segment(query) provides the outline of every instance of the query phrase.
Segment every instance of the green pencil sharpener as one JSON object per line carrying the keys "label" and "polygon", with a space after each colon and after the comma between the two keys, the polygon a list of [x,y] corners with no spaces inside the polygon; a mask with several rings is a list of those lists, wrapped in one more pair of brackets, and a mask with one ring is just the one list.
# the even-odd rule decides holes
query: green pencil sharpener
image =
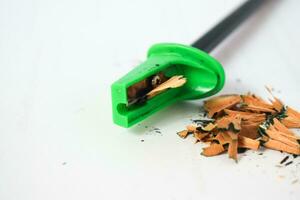
{"label": "green pencil sharpener", "polygon": [[[147,60],[135,68],[123,77],[112,84],[111,88],[112,102],[112,110],[114,123],[123,127],[129,127],[143,120],[154,113],[173,103],[178,101],[198,99],[210,96],[215,94],[223,88],[225,77],[224,71],[220,63],[215,59],[206,53],[194,47],[179,44],[167,43],[153,45],[148,52]],[[178,75],[183,75],[186,79],[186,83],[181,87],[169,89],[161,93],[150,99],[144,98],[147,93],[152,90],[155,86],[171,77]]]}

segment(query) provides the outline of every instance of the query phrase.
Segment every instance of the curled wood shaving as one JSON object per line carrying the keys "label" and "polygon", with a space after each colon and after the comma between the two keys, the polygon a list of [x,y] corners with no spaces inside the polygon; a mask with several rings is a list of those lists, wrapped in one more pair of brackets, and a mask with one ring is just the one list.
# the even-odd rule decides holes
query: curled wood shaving
{"label": "curled wood shaving", "polygon": [[229,144],[231,140],[230,135],[229,137],[228,133],[224,132],[220,132],[219,135],[218,133],[216,137],[215,135],[215,140],[217,140],[220,144],[224,145],[225,144]]}
{"label": "curled wood shaving", "polygon": [[207,101],[205,101],[204,106],[205,110],[208,112],[208,116],[211,117],[216,113],[217,113],[227,108],[230,108],[239,103],[242,101],[241,97],[238,95],[223,95],[221,96],[215,97]]}
{"label": "curled wood shaving", "polygon": [[276,118],[273,120],[274,124],[273,125],[275,129],[279,131],[287,134],[288,135],[294,135],[294,133],[290,130],[277,119]]}
{"label": "curled wood shaving", "polygon": [[229,143],[228,152],[229,158],[231,158],[235,160],[237,163],[237,158],[238,150],[237,152],[238,146],[238,140],[236,139],[234,140],[233,140]]}
{"label": "curled wood shaving", "polygon": [[181,75],[177,75],[179,76],[174,76],[169,79],[158,86],[152,90],[148,93],[147,94],[148,98],[151,98],[164,91],[171,88],[177,88],[183,86],[186,82],[186,78],[185,78]]}
{"label": "curled wood shaving", "polygon": [[211,131],[218,125],[211,123],[210,123],[201,129],[204,131]]}
{"label": "curled wood shaving", "polygon": [[190,132],[194,132],[197,131],[197,127],[194,125],[189,125],[185,128]]}
{"label": "curled wood shaving", "polygon": [[193,133],[196,140],[196,142],[203,141],[203,139],[210,133],[204,133],[197,131]]}
{"label": "curled wood shaving", "polygon": [[282,120],[282,122],[286,127],[291,128],[300,128],[300,113],[290,107],[288,107],[286,112],[287,116],[287,117]]}
{"label": "curled wood shaving", "polygon": [[272,139],[279,141],[290,146],[300,147],[299,146],[299,145],[296,139],[288,137],[283,133],[278,131],[272,130],[267,130],[266,132],[268,136]]}
{"label": "curled wood shaving", "polygon": [[227,133],[231,139],[232,140],[237,140],[238,138],[238,134],[231,131],[225,131],[225,133]]}
{"label": "curled wood shaving", "polygon": [[239,131],[241,128],[241,117],[238,115],[228,115],[223,117],[218,120],[217,120],[216,124],[217,124],[216,126],[220,129],[226,129],[226,130],[230,129],[230,127],[231,125],[233,129],[237,131]]}
{"label": "curled wood shaving", "polygon": [[203,148],[203,150],[201,154],[208,157],[211,156],[219,155],[220,154],[224,152],[225,150],[223,146],[224,145],[213,143],[208,147]]}
{"label": "curled wood shaving", "polygon": [[252,94],[247,94],[249,95],[242,95],[243,102],[248,105],[253,105],[251,106],[263,108],[270,109],[270,110],[273,109],[273,106],[270,104],[266,102],[262,99]]}
{"label": "curled wood shaving", "polygon": [[246,124],[242,123],[241,127],[241,131],[240,131],[239,135],[253,139],[255,139],[259,137],[259,135],[258,131],[259,125],[258,123]]}
{"label": "curled wood shaving", "polygon": [[247,121],[264,121],[266,119],[266,115],[263,113],[259,114],[250,112],[238,111],[234,110],[224,109],[224,112],[227,114],[231,116],[234,115],[238,115],[240,116],[242,120]]}
{"label": "curled wood shaving", "polygon": [[245,108],[244,106],[245,110],[256,112],[259,113],[275,113],[276,111],[272,109],[260,106],[253,105],[249,104],[250,105],[246,105]]}
{"label": "curled wood shaving", "polygon": [[181,131],[177,133],[179,137],[180,136],[181,138],[185,138],[189,135],[189,131],[188,130],[185,130]]}
{"label": "curled wood shaving", "polygon": [[279,141],[273,140],[274,139],[270,139],[262,145],[266,146],[265,147],[276,150],[285,152],[297,155],[300,155],[300,148],[294,147],[292,147]]}
{"label": "curled wood shaving", "polygon": [[258,140],[254,140],[240,135],[238,137],[238,147],[246,148],[254,150],[258,150],[259,148],[260,143],[259,142]]}
{"label": "curled wood shaving", "polygon": [[[277,133],[275,134],[278,134],[288,138],[295,142],[300,139],[300,137],[294,134],[292,131],[288,130],[288,132],[284,132],[284,130],[282,131],[283,130],[278,130],[274,125],[270,125],[270,126],[267,131],[272,131]],[[286,128],[285,125],[284,127]]]}

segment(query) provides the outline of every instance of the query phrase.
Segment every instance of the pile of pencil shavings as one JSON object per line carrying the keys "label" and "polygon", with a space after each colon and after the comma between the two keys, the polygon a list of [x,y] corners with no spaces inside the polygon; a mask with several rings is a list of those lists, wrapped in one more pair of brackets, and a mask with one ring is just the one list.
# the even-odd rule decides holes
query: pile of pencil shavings
{"label": "pile of pencil shavings", "polygon": [[245,95],[224,95],[212,98],[204,102],[204,108],[206,111],[206,117],[202,119],[196,120],[194,124],[187,126],[187,129],[177,133],[180,137],[185,138],[189,135],[193,135],[197,142],[203,142],[209,145],[203,149],[201,154],[205,156],[215,156],[227,152],[229,157],[237,161],[238,157],[238,152],[249,149],[258,150],[262,145],[263,147],[296,155],[300,155],[300,138],[292,131],[288,128],[300,128],[300,113],[290,107],[285,106],[280,100],[272,95],[272,99],[268,102],[253,94]]}

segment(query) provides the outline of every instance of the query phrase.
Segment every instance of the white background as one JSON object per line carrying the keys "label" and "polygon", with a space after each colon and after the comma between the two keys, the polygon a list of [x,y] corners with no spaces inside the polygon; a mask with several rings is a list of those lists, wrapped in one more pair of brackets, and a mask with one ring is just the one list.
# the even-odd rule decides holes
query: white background
{"label": "white background", "polygon": [[[300,158],[295,159],[293,164],[283,168],[275,167],[286,154],[269,150],[257,152],[249,151],[239,157],[238,165],[224,155],[211,158],[200,156],[202,144],[194,144],[193,137],[183,141],[175,133],[190,123],[190,119],[197,117],[202,100],[176,104],[156,114],[133,128],[125,129],[112,124],[111,116],[110,85],[144,59],[148,48],[151,44],[161,42],[173,42],[190,44],[243,1],[239,0],[187,0],[183,1],[167,0],[138,1],[96,0],[77,1],[73,0],[0,0],[0,200],[109,199],[279,199],[300,199],[300,162]],[[212,53],[224,66],[227,76],[226,85],[221,93],[252,92],[267,97],[264,86],[271,85],[275,90],[274,94],[296,109],[300,109],[299,95],[300,73],[299,57],[300,53],[300,0],[272,0]],[[162,134],[152,131],[154,127],[160,128]]]}

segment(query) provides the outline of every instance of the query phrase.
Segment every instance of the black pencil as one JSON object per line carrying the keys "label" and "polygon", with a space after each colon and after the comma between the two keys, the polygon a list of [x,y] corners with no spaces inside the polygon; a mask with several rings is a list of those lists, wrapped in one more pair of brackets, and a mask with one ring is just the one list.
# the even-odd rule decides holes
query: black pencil
{"label": "black pencil", "polygon": [[203,36],[193,43],[191,46],[198,48],[208,53],[210,52],[220,43],[231,33],[243,22],[261,6],[266,0],[248,0],[240,6],[210,30]]}

